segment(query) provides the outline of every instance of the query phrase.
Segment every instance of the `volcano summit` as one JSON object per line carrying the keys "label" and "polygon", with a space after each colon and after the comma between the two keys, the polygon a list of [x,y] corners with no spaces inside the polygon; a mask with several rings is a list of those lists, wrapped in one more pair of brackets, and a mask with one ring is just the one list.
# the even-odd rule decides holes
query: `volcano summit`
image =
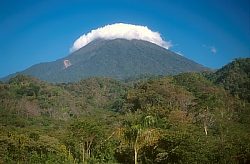
{"label": "volcano summit", "polygon": [[[51,62],[37,64],[17,74],[24,74],[34,76],[42,80],[53,82],[71,82],[90,77],[108,77],[118,79],[124,79],[137,76],[144,74],[151,75],[166,75],[177,74],[183,72],[197,72],[207,70],[207,68],[173,52],[167,49],[171,46],[170,42],[163,41],[158,32],[154,32],[143,26],[130,25],[126,24],[113,24],[115,25],[110,25],[94,30],[87,34],[82,36],[74,42],[69,55],[61,59]],[[7,79],[15,75],[14,74],[7,77]]]}

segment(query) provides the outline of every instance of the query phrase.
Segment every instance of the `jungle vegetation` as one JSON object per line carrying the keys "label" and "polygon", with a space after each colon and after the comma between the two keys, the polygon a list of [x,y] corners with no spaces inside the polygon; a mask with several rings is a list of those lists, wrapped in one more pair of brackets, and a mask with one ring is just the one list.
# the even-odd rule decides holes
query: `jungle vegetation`
{"label": "jungle vegetation", "polygon": [[0,82],[0,163],[83,163],[143,163],[147,164],[186,163],[250,163],[250,157],[250,79],[250,59],[238,59],[220,69],[215,72],[195,73],[184,73],[172,76],[160,76],[132,79],[125,81],[119,81],[107,78],[92,78],[70,83],[51,84],[29,76],[19,75],[12,78],[7,82]]}

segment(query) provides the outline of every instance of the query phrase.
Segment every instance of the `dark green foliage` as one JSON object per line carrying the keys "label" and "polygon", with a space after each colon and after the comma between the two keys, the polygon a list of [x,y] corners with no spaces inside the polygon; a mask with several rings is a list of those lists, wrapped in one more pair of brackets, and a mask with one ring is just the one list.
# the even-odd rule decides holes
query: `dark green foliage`
{"label": "dark green foliage", "polygon": [[230,91],[230,93],[237,97],[238,97],[247,101],[250,102],[250,58],[245,58],[241,59],[236,59],[232,62],[231,63],[226,65],[217,71],[213,74],[208,75],[209,80],[210,79],[217,84],[222,85],[225,89]]}
{"label": "dark green foliage", "polygon": [[[244,85],[233,91],[229,88],[235,86],[237,81],[226,81],[218,85],[216,80],[211,80],[212,77],[216,77],[219,72],[226,72],[219,69],[215,74],[211,73],[183,73],[178,75],[165,77],[161,76],[130,80],[126,83],[106,78],[90,78],[75,83],[61,84],[50,84],[31,77],[20,75],[12,79],[7,83],[0,83],[0,163],[106,163],[186,163],[249,163],[250,159],[250,106],[245,94],[249,92],[248,86]],[[246,60],[237,60],[237,72],[243,74],[240,84],[248,83],[244,75],[246,64]],[[244,94],[240,94],[242,90],[246,90]]]}
{"label": "dark green foliage", "polygon": [[64,85],[65,84],[60,84],[58,85],[65,89],[73,95],[74,95],[74,99],[76,100],[80,97],[81,97],[80,101],[85,101],[85,103],[90,105],[95,108],[103,108],[111,106],[118,98],[122,98],[125,95],[126,91],[126,85],[118,81],[106,78],[89,78],[91,79],[82,80],[76,83],[71,83]]}
{"label": "dark green foliage", "polygon": [[[66,120],[73,117],[76,117],[83,114],[89,114],[93,113],[97,109],[116,108],[113,103],[124,96],[126,92],[126,85],[119,82],[115,80],[108,79],[94,78],[84,80],[76,83],[62,84],[51,84],[44,82],[38,80],[33,78],[22,75],[18,75],[17,77],[10,79],[9,83],[4,84],[0,84],[1,91],[0,92],[1,97],[0,98],[2,102],[0,106],[13,112],[27,117],[32,116],[39,116],[41,115],[53,118]],[[116,110],[118,109],[111,109]]]}

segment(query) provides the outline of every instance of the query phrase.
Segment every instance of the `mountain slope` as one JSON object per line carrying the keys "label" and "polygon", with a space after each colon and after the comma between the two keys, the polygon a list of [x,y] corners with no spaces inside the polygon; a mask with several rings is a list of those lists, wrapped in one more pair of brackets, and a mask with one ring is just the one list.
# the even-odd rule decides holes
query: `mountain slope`
{"label": "mountain slope", "polygon": [[19,73],[33,76],[51,82],[71,82],[90,77],[110,77],[118,79],[123,79],[143,74],[156,75],[162,75],[177,74],[183,72],[195,72],[207,70],[208,69],[186,58],[152,43],[140,40],[135,40],[116,39],[112,40],[95,40],[84,47],[66,57],[53,62],[43,63],[35,65]]}
{"label": "mountain slope", "polygon": [[244,58],[240,59],[237,59],[226,65],[209,76],[209,79],[213,81],[216,84],[222,85],[225,89],[230,91],[231,94],[245,100],[250,101],[250,58]]}

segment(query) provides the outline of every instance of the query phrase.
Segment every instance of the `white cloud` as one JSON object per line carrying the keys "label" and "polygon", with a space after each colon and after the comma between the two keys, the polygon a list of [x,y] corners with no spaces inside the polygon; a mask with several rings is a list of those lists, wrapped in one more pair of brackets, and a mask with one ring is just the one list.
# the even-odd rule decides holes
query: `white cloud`
{"label": "white cloud", "polygon": [[217,52],[217,50],[213,45],[211,48],[210,46],[210,51],[214,54],[218,53]]}
{"label": "white cloud", "polygon": [[210,50],[211,53],[216,54],[217,53],[217,49],[213,46],[208,46],[204,44],[201,46],[204,47]]}
{"label": "white cloud", "polygon": [[129,40],[135,39],[148,41],[156,44],[167,49],[171,47],[172,46],[171,42],[167,42],[163,40],[158,32],[151,31],[148,27],[144,26],[128,24],[120,23],[115,23],[115,24],[103,26],[88,33],[83,35],[76,40],[70,50],[72,52],[77,50],[86,45],[92,41],[99,38],[103,39],[110,40],[118,38],[121,38]]}
{"label": "white cloud", "polygon": [[177,55],[184,56],[183,53],[182,53],[179,51],[175,53],[179,54]]}

